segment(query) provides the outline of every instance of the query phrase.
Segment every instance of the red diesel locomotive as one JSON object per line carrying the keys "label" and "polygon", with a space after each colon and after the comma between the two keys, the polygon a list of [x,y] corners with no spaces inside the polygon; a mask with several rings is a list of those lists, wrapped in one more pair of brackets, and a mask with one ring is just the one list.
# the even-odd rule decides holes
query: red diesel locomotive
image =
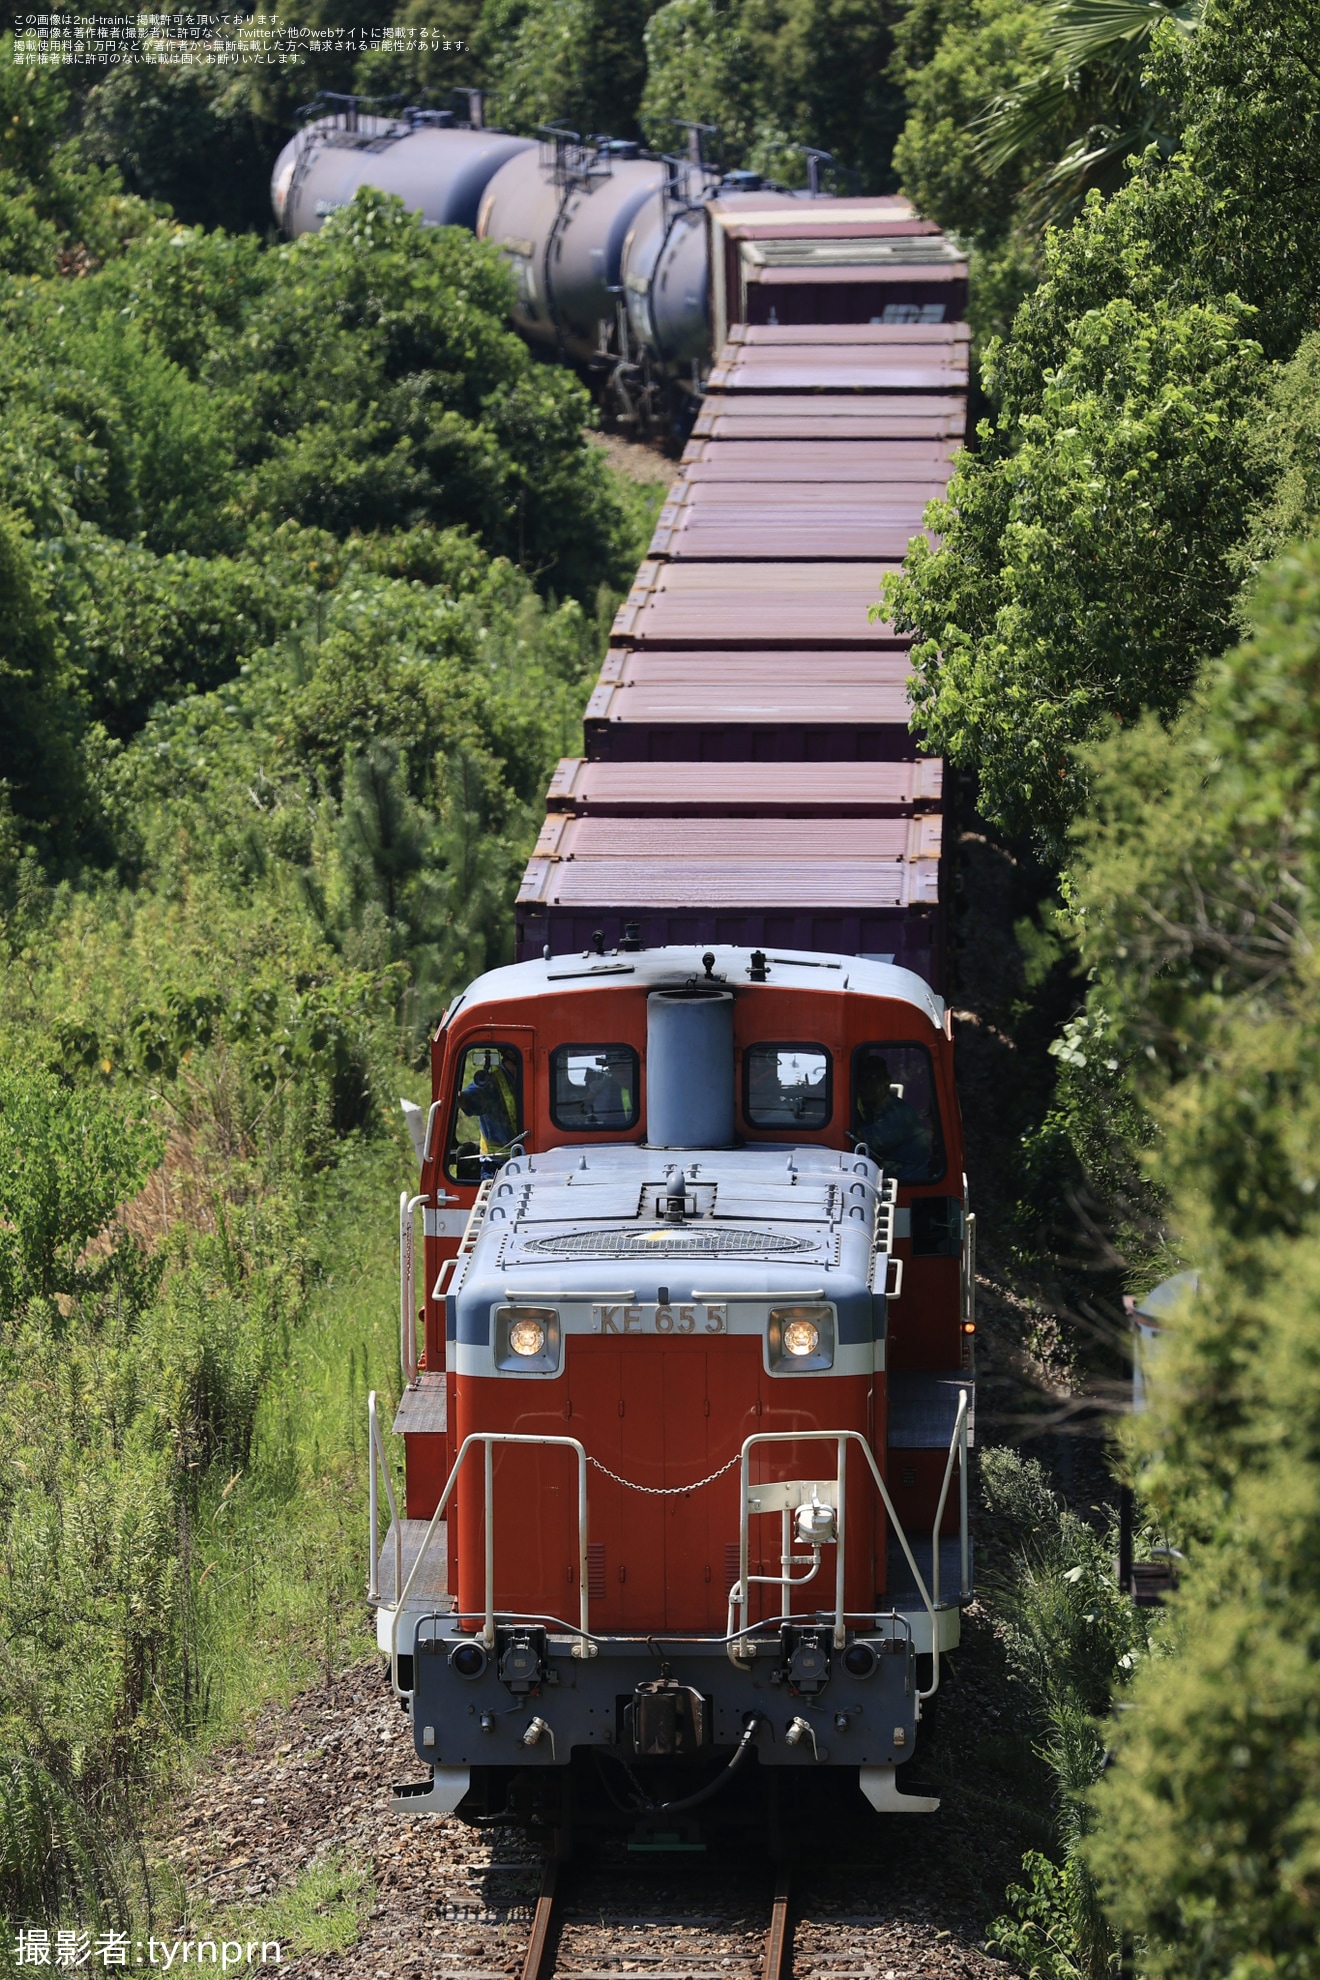
{"label": "red diesel locomotive", "polygon": [[[739,1767],[849,1769],[878,1808],[928,1808],[895,1783],[970,1590],[965,1501],[973,1277],[949,1016],[937,995],[912,972],[859,957],[674,947],[532,961],[485,975],[452,1005],[433,1042],[434,1102],[420,1130],[421,1186],[404,1211],[403,1354],[409,1381],[396,1422],[407,1452],[407,1505],[379,1554],[379,1628],[429,1779],[395,1794],[397,1808],[485,1813],[589,1760],[642,1823],[668,1820],[717,1793]],[[425,1227],[421,1348],[416,1341],[411,1231],[419,1214]]]}

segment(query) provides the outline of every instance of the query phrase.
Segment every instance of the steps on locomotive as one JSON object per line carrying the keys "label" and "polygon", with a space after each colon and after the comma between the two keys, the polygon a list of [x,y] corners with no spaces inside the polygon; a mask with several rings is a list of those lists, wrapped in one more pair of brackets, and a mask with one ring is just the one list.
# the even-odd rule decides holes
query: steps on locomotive
{"label": "steps on locomotive", "polygon": [[[390,1648],[392,1620],[400,1588],[407,1586],[430,1524],[428,1519],[406,1519],[392,1521],[378,1554],[377,1585],[380,1605],[377,1614],[377,1645],[387,1654]],[[448,1425],[445,1374],[423,1370],[405,1389],[393,1422],[394,1435],[414,1440],[408,1447],[410,1459],[425,1448],[418,1440],[443,1439]],[[422,1569],[409,1594],[406,1616],[414,1620],[421,1615],[452,1612],[456,1605],[447,1588],[447,1523],[442,1521],[427,1553]],[[400,1642],[411,1646],[411,1627],[400,1631]]]}
{"label": "steps on locomotive", "polygon": [[[933,1626],[898,1538],[891,1533],[888,1539],[885,1604],[905,1618],[911,1630],[913,1646],[919,1656],[931,1654]],[[940,1538],[940,1600],[935,1606],[935,1622],[941,1654],[956,1650],[961,1640],[961,1610],[972,1597],[961,1597],[961,1547],[957,1535]],[[928,1591],[933,1594],[932,1548],[929,1536],[922,1540],[909,1532],[908,1541],[917,1569]],[[969,1589],[974,1589],[974,1555],[969,1538],[968,1565]]]}
{"label": "steps on locomotive", "polygon": [[[427,1519],[393,1520],[380,1547],[378,1577],[381,1607],[392,1609],[397,1599],[396,1572],[396,1532],[401,1533],[402,1578],[405,1586],[417,1560],[430,1523]],[[456,1604],[447,1587],[447,1552],[446,1523],[442,1521],[420,1574],[410,1593],[409,1608],[419,1613],[452,1612]]]}

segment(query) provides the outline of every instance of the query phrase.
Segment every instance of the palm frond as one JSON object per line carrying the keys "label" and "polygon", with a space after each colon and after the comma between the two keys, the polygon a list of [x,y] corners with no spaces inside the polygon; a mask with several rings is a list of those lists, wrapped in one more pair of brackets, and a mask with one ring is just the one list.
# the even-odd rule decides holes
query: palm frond
{"label": "palm frond", "polygon": [[987,174],[993,174],[1033,147],[1037,139],[1053,128],[1076,103],[1076,88],[1066,73],[1047,70],[1019,90],[993,99],[968,128],[978,133],[973,150],[978,163]]}
{"label": "palm frond", "polygon": [[1054,219],[1093,185],[1113,185],[1124,158],[1159,135],[1141,111],[1146,95],[1142,81],[1143,62],[1154,28],[1168,19],[1186,34],[1196,30],[1207,0],[1184,0],[1172,7],[1163,0],[1059,0],[1047,15],[1043,32],[1049,62],[1019,88],[991,100],[967,127],[976,136],[972,151],[983,172],[992,176],[1035,148],[1053,130],[1066,139],[1083,102],[1101,114],[1084,133],[1072,135],[1058,161],[1039,176],[1027,190],[1039,218]]}
{"label": "palm frond", "polygon": [[1060,0],[1048,16],[1044,30],[1045,41],[1055,59],[1073,68],[1092,62],[1111,63],[1122,54],[1137,58],[1145,49],[1156,26],[1167,19],[1187,34],[1196,28],[1204,11],[1205,0],[1184,0],[1184,4],[1169,7],[1163,0]]}

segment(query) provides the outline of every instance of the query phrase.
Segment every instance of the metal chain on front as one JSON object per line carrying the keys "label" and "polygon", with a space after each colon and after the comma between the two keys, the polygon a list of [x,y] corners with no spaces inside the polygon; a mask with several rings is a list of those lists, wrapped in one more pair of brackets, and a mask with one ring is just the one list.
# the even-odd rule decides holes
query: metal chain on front
{"label": "metal chain on front", "polygon": [[742,1461],[740,1451],[717,1471],[698,1481],[681,1487],[667,1488],[648,1487],[627,1479],[612,1471],[593,1456],[588,1456],[587,1462],[615,1482],[636,1492],[651,1496],[683,1496],[703,1488],[721,1477]]}

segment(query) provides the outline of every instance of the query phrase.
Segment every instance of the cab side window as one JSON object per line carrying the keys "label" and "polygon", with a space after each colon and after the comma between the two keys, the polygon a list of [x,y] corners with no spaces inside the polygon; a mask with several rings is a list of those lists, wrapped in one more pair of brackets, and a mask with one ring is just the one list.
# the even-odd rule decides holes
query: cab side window
{"label": "cab side window", "polygon": [[851,1133],[889,1175],[904,1183],[932,1183],[944,1174],[946,1162],[930,1052],[921,1044],[880,1042],[861,1045],[853,1055]]}
{"label": "cab side window", "polygon": [[830,1053],[822,1046],[808,1043],[759,1043],[747,1047],[744,1053],[744,1114],[750,1126],[796,1130],[817,1130],[827,1126],[832,1108]]}
{"label": "cab side window", "polygon": [[447,1145],[446,1171],[452,1180],[471,1185],[497,1173],[523,1128],[523,1073],[521,1053],[513,1045],[491,1042],[467,1046],[459,1066]]}
{"label": "cab side window", "polygon": [[550,1055],[550,1113],[554,1126],[569,1131],[619,1131],[633,1127],[639,1118],[639,1057],[633,1048],[624,1044],[584,1045],[557,1046]]}

